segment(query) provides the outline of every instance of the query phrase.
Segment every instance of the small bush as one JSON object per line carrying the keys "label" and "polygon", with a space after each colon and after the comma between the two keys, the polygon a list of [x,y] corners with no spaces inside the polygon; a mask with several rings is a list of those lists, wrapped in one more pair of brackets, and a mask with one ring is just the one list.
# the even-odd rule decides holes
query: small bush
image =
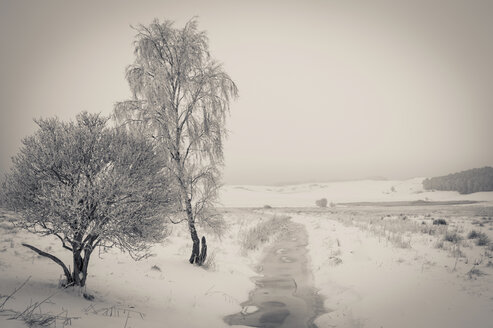
{"label": "small bush", "polygon": [[433,225],[447,225],[447,221],[444,219],[434,219],[433,221]]}
{"label": "small bush", "polygon": [[266,209],[272,209],[272,206],[271,206],[267,204],[268,205],[264,205],[263,208]]}
{"label": "small bush", "polygon": [[490,239],[487,234],[483,232],[479,232],[475,230],[472,230],[468,235],[468,239],[476,239],[476,245],[481,246],[486,246],[490,244]]}
{"label": "small bush", "polygon": [[486,274],[479,269],[475,267],[474,267],[469,271],[468,270],[467,274],[469,277],[469,279],[476,279],[476,277],[479,277],[484,275]]}
{"label": "small bush", "polygon": [[157,271],[161,272],[161,270],[159,266],[155,265],[154,264],[151,268],[151,270]]}
{"label": "small bush", "polygon": [[444,236],[443,239],[443,240],[456,244],[462,240],[462,236],[461,236],[456,232],[451,232],[447,231]]}
{"label": "small bush", "polygon": [[316,200],[315,205],[316,203],[316,206],[324,208],[327,207],[328,202],[326,198],[321,198],[323,199]]}
{"label": "small bush", "polygon": [[477,247],[478,246],[486,246],[490,244],[490,240],[488,236],[484,233],[480,232],[476,242]]}

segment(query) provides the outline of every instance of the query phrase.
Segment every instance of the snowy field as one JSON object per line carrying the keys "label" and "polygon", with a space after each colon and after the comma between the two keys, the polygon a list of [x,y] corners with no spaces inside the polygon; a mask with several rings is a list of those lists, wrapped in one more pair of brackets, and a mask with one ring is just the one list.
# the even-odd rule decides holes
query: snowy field
{"label": "snowy field", "polygon": [[281,186],[256,186],[238,185],[226,186],[222,189],[221,198],[223,205],[227,207],[260,207],[267,205],[278,207],[313,207],[316,199],[325,198],[330,202],[336,203],[357,202],[378,202],[411,201],[421,200],[426,201],[453,201],[457,200],[486,201],[493,202],[493,192],[482,192],[465,195],[461,195],[456,192],[432,191],[425,191],[422,185],[423,177],[403,181],[395,180],[384,180],[380,181],[370,180],[318,183]]}
{"label": "snowy field", "polygon": [[[270,218],[270,214],[260,215],[246,211],[225,210],[225,217],[229,227],[220,240],[208,234],[209,258],[205,267],[192,266],[187,262],[191,249],[191,241],[185,225],[174,225],[172,235],[152,249],[152,256],[136,263],[127,255],[116,250],[91,258],[86,289],[59,289],[58,284],[63,275],[60,267],[48,259],[42,257],[20,245],[26,241],[44,250],[48,250],[69,264],[71,253],[62,249],[57,238],[34,236],[11,227],[9,220],[15,220],[15,213],[2,211],[0,227],[0,295],[6,296],[27,279],[31,277],[24,287],[4,304],[3,310],[23,311],[35,302],[40,302],[49,297],[34,313],[59,315],[55,326],[86,327],[226,327],[222,319],[225,315],[241,311],[240,302],[248,297],[248,293],[254,286],[249,278],[255,274],[254,269],[261,251],[244,249],[239,241],[248,229],[260,220]],[[13,313],[9,311],[2,311],[0,315],[0,327],[25,327],[20,320],[7,320]],[[92,302],[81,297],[83,293],[95,296]],[[66,321],[64,317],[74,318]]]}
{"label": "snowy field", "polygon": [[[44,320],[49,327],[226,327],[223,317],[242,311],[242,304],[255,287],[251,279],[257,272],[264,248],[276,243],[276,229],[269,228],[258,242],[251,240],[251,231],[275,217],[289,216],[293,222],[303,224],[308,234],[309,263],[315,287],[324,300],[325,312],[314,321],[318,327],[491,327],[493,314],[493,192],[463,195],[453,192],[424,192],[420,178],[406,181],[360,181],[298,185],[277,187],[259,186],[224,186],[221,198],[227,228],[221,238],[201,229],[198,233],[207,235],[209,256],[205,267],[192,266],[187,262],[191,244],[185,225],[174,225],[172,233],[164,242],[153,247],[151,257],[136,263],[126,254],[115,251],[95,255],[91,260],[86,290],[58,288],[62,272],[58,265],[21,246],[21,242],[28,242],[57,256],[70,263],[70,252],[63,250],[56,238],[34,236],[13,227],[16,217],[15,213],[1,210],[0,218],[0,327],[26,327],[30,320],[40,322]],[[391,206],[358,206],[340,203],[411,201],[437,201],[473,200],[481,203],[465,205]],[[333,207],[315,208],[315,200],[326,197]],[[11,297],[6,297],[24,282],[24,286]],[[432,224],[437,219],[445,219],[446,225]],[[82,297],[83,293],[93,296],[93,301]]]}
{"label": "snowy field", "polygon": [[[452,208],[447,207],[415,208],[411,207],[391,208],[351,208],[322,211],[290,211],[293,220],[305,224],[310,235],[309,248],[316,287],[325,298],[325,307],[328,312],[315,321],[319,327],[490,327],[493,320],[493,244],[478,246],[478,238],[468,238],[471,231],[484,233],[490,241],[493,237],[493,209]],[[436,217],[445,218],[447,226],[432,225]]]}

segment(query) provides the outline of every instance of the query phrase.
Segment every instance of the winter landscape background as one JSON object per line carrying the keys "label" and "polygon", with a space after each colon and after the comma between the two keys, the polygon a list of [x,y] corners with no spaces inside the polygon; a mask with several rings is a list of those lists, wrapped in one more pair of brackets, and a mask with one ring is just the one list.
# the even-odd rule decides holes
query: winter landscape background
{"label": "winter landscape background", "polygon": [[492,1],[294,1],[60,1],[0,0],[0,202],[0,327],[292,327],[490,327],[493,320],[493,132],[493,70]]}
{"label": "winter landscape background", "polygon": [[[6,294],[28,277],[33,276],[15,298],[8,303],[9,308],[24,310],[31,302],[40,301],[54,293],[49,303],[42,305],[42,311],[75,318],[70,321],[72,327],[86,327],[92,325],[112,327],[217,327],[228,326],[223,320],[224,316],[256,310],[243,303],[248,301],[248,295],[256,286],[249,278],[262,274],[258,267],[267,248],[274,246],[283,226],[278,222],[273,226],[265,223],[272,219],[289,217],[291,221],[302,224],[308,233],[309,267],[313,275],[314,284],[324,301],[324,311],[315,321],[318,327],[417,327],[488,327],[492,318],[493,272],[491,243],[479,246],[478,237],[471,238],[471,231],[484,234],[489,242],[493,237],[493,191],[460,196],[457,192],[427,192],[422,189],[421,178],[402,181],[360,181],[284,186],[225,186],[222,195],[223,212],[229,226],[222,238],[208,241],[212,259],[207,268],[191,268],[186,260],[191,243],[182,237],[187,234],[186,227],[176,226],[170,238],[152,248],[153,256],[137,263],[118,251],[104,254],[94,260],[87,289],[96,297],[94,301],[85,300],[74,290],[59,290],[57,286],[61,271],[49,261],[18,245],[27,239],[45,249],[57,249],[59,242],[56,238],[35,238],[13,228],[7,222],[15,218],[15,214],[2,211],[1,268],[2,294]],[[482,203],[467,205],[362,206],[338,204],[328,208],[317,208],[313,201],[322,195],[339,202],[387,202],[423,200],[438,201],[474,200]],[[247,236],[258,226],[271,229],[263,232],[267,240],[252,242]],[[23,327],[23,322],[0,319],[5,327]],[[448,225],[434,225],[433,220],[444,219]],[[61,248],[56,254],[63,258],[68,255]]]}

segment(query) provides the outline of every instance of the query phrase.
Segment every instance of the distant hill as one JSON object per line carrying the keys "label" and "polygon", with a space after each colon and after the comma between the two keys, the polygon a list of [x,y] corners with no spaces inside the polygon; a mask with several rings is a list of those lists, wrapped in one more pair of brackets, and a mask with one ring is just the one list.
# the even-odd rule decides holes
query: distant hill
{"label": "distant hill", "polygon": [[423,181],[423,185],[424,189],[429,190],[456,191],[462,194],[467,194],[484,191],[493,191],[493,167],[484,167],[482,168],[477,168],[464,171],[443,176],[430,178]]}

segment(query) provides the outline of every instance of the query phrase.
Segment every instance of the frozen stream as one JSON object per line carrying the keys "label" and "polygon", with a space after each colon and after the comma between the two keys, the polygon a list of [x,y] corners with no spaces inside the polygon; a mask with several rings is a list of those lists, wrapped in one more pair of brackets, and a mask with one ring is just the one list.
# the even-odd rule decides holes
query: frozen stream
{"label": "frozen stream", "polygon": [[287,226],[273,245],[267,248],[262,262],[259,267],[259,276],[253,278],[256,288],[250,293],[249,300],[241,304],[243,308],[242,312],[223,318],[229,325],[238,325],[256,327],[280,327],[291,328],[316,327],[313,322],[317,315],[323,312],[323,301],[313,287],[312,275],[309,269],[307,250],[307,234],[303,225],[289,221]]}

